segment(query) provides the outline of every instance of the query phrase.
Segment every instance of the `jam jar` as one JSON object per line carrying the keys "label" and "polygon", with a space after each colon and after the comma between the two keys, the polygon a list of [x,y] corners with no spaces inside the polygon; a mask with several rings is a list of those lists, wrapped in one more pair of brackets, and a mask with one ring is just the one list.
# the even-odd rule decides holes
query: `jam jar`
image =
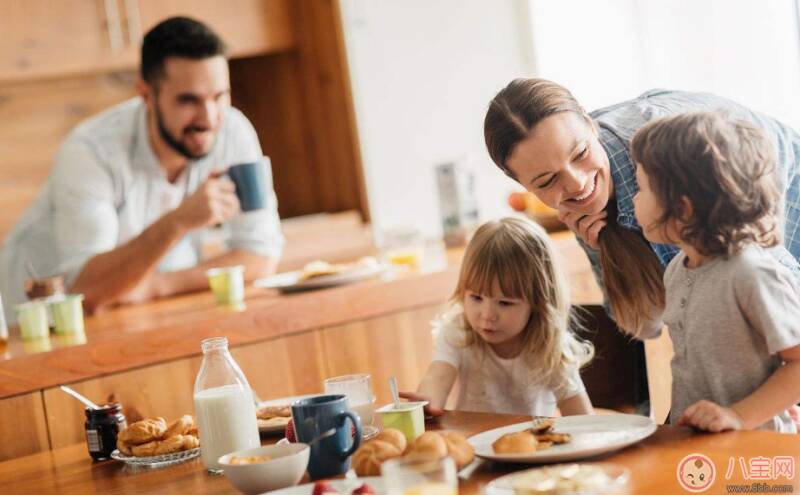
{"label": "jam jar", "polygon": [[85,408],[86,421],[85,424],[87,444],[90,455],[96,461],[100,461],[110,459],[111,453],[116,449],[117,439],[117,434],[127,427],[126,419],[122,412],[122,407],[120,403],[112,403],[103,406],[99,409]]}

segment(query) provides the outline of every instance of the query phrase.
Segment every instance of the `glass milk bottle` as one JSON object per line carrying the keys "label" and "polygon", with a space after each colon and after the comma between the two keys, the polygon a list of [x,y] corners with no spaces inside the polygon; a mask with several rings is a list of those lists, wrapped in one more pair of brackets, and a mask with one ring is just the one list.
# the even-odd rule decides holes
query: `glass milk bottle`
{"label": "glass milk bottle", "polygon": [[194,402],[201,445],[202,462],[211,473],[222,472],[218,462],[219,457],[235,451],[259,447],[260,441],[252,390],[240,368],[229,353],[227,339],[223,337],[202,340],[203,360],[194,385]]}

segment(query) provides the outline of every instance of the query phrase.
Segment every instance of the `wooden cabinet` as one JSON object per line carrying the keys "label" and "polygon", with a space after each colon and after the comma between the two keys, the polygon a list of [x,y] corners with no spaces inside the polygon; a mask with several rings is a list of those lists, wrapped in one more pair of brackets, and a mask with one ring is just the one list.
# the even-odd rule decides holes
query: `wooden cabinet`
{"label": "wooden cabinet", "polygon": [[45,417],[43,400],[41,392],[34,392],[0,400],[0,417],[2,422],[0,426],[0,460],[31,454],[49,449],[48,432]]}
{"label": "wooden cabinet", "polygon": [[135,52],[126,52],[118,6],[115,0],[4,0],[0,5],[0,31],[3,35],[3,41],[0,45],[0,80],[11,80],[80,72],[97,67],[105,68],[126,63],[133,64],[135,60]]}
{"label": "wooden cabinet", "polygon": [[286,0],[124,0],[126,24],[136,27],[137,23],[141,26],[140,36],[165,18],[178,15],[192,17],[209,25],[224,39],[230,50],[230,55],[236,57],[278,51],[290,48],[294,42],[288,4]]}
{"label": "wooden cabinet", "polygon": [[141,39],[145,32],[167,17],[178,15],[190,16],[206,22],[226,40],[232,56],[239,56],[273,52],[291,48],[294,42],[293,33],[287,0],[3,0],[0,4],[0,31],[3,35],[3,41],[0,45],[0,82],[135,68],[138,64]]}

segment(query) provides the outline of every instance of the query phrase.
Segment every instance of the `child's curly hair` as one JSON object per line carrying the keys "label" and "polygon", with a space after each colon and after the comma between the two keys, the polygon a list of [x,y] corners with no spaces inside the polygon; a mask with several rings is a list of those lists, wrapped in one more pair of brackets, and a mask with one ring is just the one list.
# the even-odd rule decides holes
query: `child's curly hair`
{"label": "child's curly hair", "polygon": [[[670,219],[679,219],[685,223],[679,234],[682,240],[692,246],[705,256],[726,256],[737,252],[752,241],[766,248],[781,243],[781,231],[778,224],[780,194],[776,169],[777,160],[774,145],[759,127],[752,123],[723,112],[697,112],[674,115],[650,122],[636,133],[631,143],[631,155],[637,167],[641,167],[649,179],[650,187],[664,213],[658,221],[663,225]],[[684,198],[688,199],[692,208],[691,215],[687,215]]]}

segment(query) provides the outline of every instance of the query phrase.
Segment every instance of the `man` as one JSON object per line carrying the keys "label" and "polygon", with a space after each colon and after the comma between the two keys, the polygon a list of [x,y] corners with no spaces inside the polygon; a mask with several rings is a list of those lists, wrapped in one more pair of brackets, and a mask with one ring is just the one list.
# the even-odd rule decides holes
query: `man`
{"label": "man", "polygon": [[[128,100],[80,124],[69,135],[58,152],[54,167],[40,195],[8,236],[0,256],[0,281],[7,314],[14,321],[13,306],[25,300],[24,286],[29,266],[40,276],[63,274],[70,291],[85,294],[84,306],[90,311],[112,304],[142,301],[205,288],[207,267],[245,264],[248,279],[273,274],[283,246],[275,196],[268,173],[269,200],[267,208],[241,214],[233,183],[220,175],[231,164],[261,159],[262,153],[254,128],[240,112],[230,106],[230,84],[224,44],[208,27],[192,19],[175,17],[158,24],[144,37],[137,98]],[[224,223],[229,231],[226,254],[202,262],[200,255],[205,227]]]}

